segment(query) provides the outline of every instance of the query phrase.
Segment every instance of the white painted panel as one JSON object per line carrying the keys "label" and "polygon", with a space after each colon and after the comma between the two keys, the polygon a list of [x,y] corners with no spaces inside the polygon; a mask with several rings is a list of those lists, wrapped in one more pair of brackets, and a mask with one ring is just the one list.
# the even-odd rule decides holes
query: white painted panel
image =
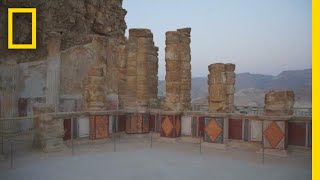
{"label": "white painted panel", "polygon": [[113,126],[113,120],[114,116],[109,116],[109,133],[111,134],[113,131],[112,127],[113,129],[112,124]]}
{"label": "white painted panel", "polygon": [[262,121],[258,121],[252,120],[251,123],[251,141],[262,141]]}
{"label": "white painted panel", "polygon": [[190,116],[182,116],[181,119],[182,123],[181,123],[182,125],[181,129],[181,133],[184,135],[191,135],[191,121],[192,117]]}
{"label": "white painted panel", "polygon": [[80,117],[78,118],[79,128],[79,137],[88,137],[89,135],[89,117]]}

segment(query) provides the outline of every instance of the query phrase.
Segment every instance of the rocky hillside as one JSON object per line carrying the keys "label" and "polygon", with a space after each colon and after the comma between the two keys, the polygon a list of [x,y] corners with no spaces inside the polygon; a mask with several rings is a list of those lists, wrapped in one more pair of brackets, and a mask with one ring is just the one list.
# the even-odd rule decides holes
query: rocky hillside
{"label": "rocky hillside", "polygon": [[[49,33],[57,33],[62,36],[61,47],[62,51],[74,46],[86,44],[92,42],[94,36],[99,35],[99,36],[116,38],[123,42],[125,38],[126,23],[124,18],[127,12],[127,11],[122,8],[122,0],[66,0],[13,0],[11,1],[0,1],[0,13],[0,64],[3,63],[8,59],[17,61],[17,63],[41,60],[47,55],[47,49],[46,49]],[[7,7],[37,7],[37,50],[7,50],[7,44],[7,31],[8,19],[7,14]],[[17,43],[26,43],[31,42],[31,18],[25,13],[14,15],[13,30],[14,28],[13,40]]]}
{"label": "rocky hillside", "polygon": [[[236,82],[235,86],[236,90],[235,97],[235,104],[238,106],[263,106],[264,102],[264,95],[267,91],[272,90],[289,89],[295,91],[295,96],[296,102],[295,107],[311,107],[311,75],[312,69],[306,69],[304,70],[298,70],[282,71],[279,75],[275,76],[258,74],[242,73],[236,75]],[[192,98],[194,103],[205,104],[207,103],[207,77],[196,77],[192,79]],[[165,90],[165,82],[160,80],[159,88]]]}

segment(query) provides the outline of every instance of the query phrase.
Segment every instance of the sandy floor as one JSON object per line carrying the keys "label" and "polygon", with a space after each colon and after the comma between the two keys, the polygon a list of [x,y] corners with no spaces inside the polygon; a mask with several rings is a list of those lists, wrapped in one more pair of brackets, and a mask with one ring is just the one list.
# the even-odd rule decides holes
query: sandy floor
{"label": "sandy floor", "polygon": [[[159,180],[169,179],[173,180],[177,179],[190,180],[200,179],[221,180],[253,180],[257,179],[262,180],[296,180],[306,180],[311,179],[311,157],[310,153],[289,153],[288,157],[269,156],[265,156],[265,163],[262,164],[261,154],[258,154],[252,151],[245,151],[233,148],[229,148],[226,150],[219,150],[211,148],[202,148],[202,154],[200,154],[198,143],[178,142],[174,143],[161,141],[155,139],[151,150],[150,145],[150,139],[147,137],[141,138],[131,137],[117,139],[116,148],[116,152],[114,152],[114,143],[110,140],[102,140],[95,142],[85,140],[80,143],[75,142],[75,153],[73,157],[70,149],[63,152],[48,154],[30,150],[30,143],[25,143],[24,147],[16,147],[15,156],[13,163],[13,169],[10,169],[10,159],[0,161],[0,179],[7,180],[20,179],[45,180],[68,180],[75,179],[79,180],[124,179],[133,179],[142,180],[146,179]],[[8,153],[8,147],[4,150]]]}

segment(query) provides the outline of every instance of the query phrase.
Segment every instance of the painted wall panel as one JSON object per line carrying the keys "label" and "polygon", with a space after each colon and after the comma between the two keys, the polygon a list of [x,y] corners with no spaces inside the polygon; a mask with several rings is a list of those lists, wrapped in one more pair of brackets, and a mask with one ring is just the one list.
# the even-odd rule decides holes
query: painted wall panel
{"label": "painted wall panel", "polygon": [[205,117],[204,120],[205,125],[204,132],[204,140],[205,142],[216,143],[223,143],[223,132],[224,122],[223,118],[217,118]]}
{"label": "painted wall panel", "polygon": [[180,137],[181,135],[181,116],[179,115],[162,115],[161,118],[161,125],[160,136],[163,137],[173,138]]}
{"label": "painted wall panel", "polygon": [[181,119],[182,126],[181,129],[181,133],[184,135],[191,135],[191,123],[192,117],[190,116],[182,116]]}
{"label": "painted wall panel", "polygon": [[229,135],[229,139],[242,140],[242,119],[229,119],[229,125],[228,129]]}
{"label": "painted wall panel", "polygon": [[251,128],[250,126],[251,132],[250,131],[251,136],[251,141],[262,141],[262,121],[251,120]]}
{"label": "painted wall panel", "polygon": [[89,135],[89,117],[79,117],[78,119],[79,133],[79,137],[88,137]]}
{"label": "painted wall panel", "polygon": [[304,122],[288,122],[288,145],[301,146],[305,146],[306,142],[306,123]]}
{"label": "painted wall panel", "polygon": [[287,121],[263,121],[264,125],[262,126],[264,127],[263,132],[263,140],[264,148],[275,149],[283,150],[286,149],[286,132],[287,130],[286,125]]}

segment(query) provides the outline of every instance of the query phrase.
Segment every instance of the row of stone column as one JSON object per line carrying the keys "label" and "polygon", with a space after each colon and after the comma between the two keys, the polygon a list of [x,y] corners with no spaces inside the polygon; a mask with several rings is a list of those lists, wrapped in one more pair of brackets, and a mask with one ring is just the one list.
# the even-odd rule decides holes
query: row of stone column
{"label": "row of stone column", "polygon": [[170,110],[177,111],[190,110],[191,104],[191,59],[190,38],[191,28],[183,28],[176,31],[170,31],[166,33],[166,47],[165,51],[166,71],[166,92],[165,109]]}

